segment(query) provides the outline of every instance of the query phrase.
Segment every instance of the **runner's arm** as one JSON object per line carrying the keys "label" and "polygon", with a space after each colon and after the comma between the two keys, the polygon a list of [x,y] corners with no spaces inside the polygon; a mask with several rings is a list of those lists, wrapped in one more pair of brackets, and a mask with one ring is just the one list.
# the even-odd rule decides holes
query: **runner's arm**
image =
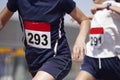
{"label": "runner's arm", "polygon": [[[101,10],[107,8],[107,5],[103,4],[95,4],[91,9],[92,14],[95,14],[97,10]],[[120,7],[112,5],[110,7],[109,5],[109,10],[111,10],[119,14],[120,14]]]}
{"label": "runner's arm", "polygon": [[108,8],[111,10],[119,14],[120,16],[120,7],[116,6],[112,6],[112,5]]}
{"label": "runner's arm", "polygon": [[90,23],[89,19],[82,13],[83,12],[78,9],[80,8],[75,7],[74,10],[69,14],[73,17],[72,18],[76,20],[80,26],[80,30],[75,42],[74,46],[73,47],[73,57],[72,55],[73,59],[78,60],[81,58],[83,58],[83,56],[86,51],[86,47],[85,43],[88,32],[89,31]]}
{"label": "runner's arm", "polygon": [[12,16],[14,12],[12,12],[9,10],[8,9],[6,6],[0,13],[0,30],[1,30],[11,17]]}

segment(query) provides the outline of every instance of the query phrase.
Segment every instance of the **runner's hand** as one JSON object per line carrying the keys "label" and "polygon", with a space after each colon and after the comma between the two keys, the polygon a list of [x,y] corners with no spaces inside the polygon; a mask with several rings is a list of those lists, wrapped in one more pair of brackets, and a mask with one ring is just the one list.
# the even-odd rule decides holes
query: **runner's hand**
{"label": "runner's hand", "polygon": [[106,5],[100,4],[95,4],[91,9],[91,13],[94,14],[95,14],[97,10],[101,10],[106,8]]}
{"label": "runner's hand", "polygon": [[73,47],[72,59],[76,61],[82,61],[84,57],[84,55],[86,52],[86,47],[85,42],[76,42],[74,46]]}

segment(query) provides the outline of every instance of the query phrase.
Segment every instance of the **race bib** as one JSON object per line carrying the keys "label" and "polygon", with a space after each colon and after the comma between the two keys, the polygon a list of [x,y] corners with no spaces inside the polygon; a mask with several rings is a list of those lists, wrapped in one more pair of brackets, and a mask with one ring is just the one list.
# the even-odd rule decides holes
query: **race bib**
{"label": "race bib", "polygon": [[27,44],[33,46],[33,47],[42,48],[49,48],[47,49],[51,48],[51,43],[50,28],[50,24],[49,23],[41,22],[34,22],[24,21],[25,31],[26,36]]}
{"label": "race bib", "polygon": [[104,35],[104,29],[102,27],[99,27],[95,28],[91,28],[90,31],[90,38],[89,36],[90,40],[90,45],[96,48],[100,47],[104,40],[103,33]]}

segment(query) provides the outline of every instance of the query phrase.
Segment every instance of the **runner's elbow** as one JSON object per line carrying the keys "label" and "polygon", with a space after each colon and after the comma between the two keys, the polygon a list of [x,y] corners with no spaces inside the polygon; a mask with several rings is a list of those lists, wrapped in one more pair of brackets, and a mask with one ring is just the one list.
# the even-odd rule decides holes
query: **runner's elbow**
{"label": "runner's elbow", "polygon": [[1,19],[0,22],[0,31],[3,27],[3,25]]}

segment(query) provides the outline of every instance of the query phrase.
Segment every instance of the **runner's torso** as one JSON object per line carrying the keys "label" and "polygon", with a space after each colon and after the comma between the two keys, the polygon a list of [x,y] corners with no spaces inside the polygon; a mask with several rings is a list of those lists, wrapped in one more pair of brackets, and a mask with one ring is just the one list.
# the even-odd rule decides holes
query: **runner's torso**
{"label": "runner's torso", "polygon": [[[72,11],[75,6],[75,3],[71,0],[40,0],[9,0],[7,5],[9,9],[10,10],[14,12],[14,11],[18,10],[19,14],[20,14],[20,18],[22,25],[23,29],[25,32],[26,39],[27,45],[28,45],[39,48],[50,48],[55,47],[51,45],[54,44],[55,44],[56,40],[57,39],[64,35],[65,35],[64,28],[64,22],[63,24],[64,18],[63,18],[66,12],[67,13],[69,14]],[[40,27],[39,29],[39,26],[43,26],[45,27]],[[40,47],[38,46],[41,45]]]}
{"label": "runner's torso", "polygon": [[[117,55],[116,52],[120,53],[120,24],[119,20],[120,22],[120,18],[119,14],[116,13],[110,10],[108,10],[104,9],[104,10],[97,11],[91,23],[90,35],[89,39],[91,40],[87,43],[87,54],[88,56],[100,58],[113,57]],[[111,5],[115,5],[117,4],[113,1],[109,1],[113,4]],[[117,5],[118,6],[120,7],[120,5],[118,2]],[[103,3],[105,4],[108,2]]]}

